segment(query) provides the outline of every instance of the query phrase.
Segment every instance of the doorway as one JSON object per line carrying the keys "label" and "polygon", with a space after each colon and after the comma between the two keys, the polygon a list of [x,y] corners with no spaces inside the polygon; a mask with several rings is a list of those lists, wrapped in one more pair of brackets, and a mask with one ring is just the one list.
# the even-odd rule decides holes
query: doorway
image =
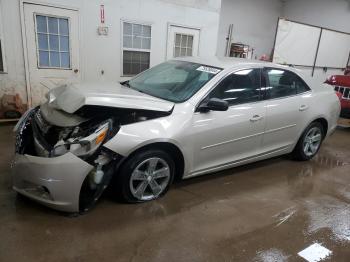
{"label": "doorway", "polygon": [[200,33],[199,29],[180,26],[173,25],[169,25],[168,28],[167,54],[167,59],[171,59],[176,57],[191,56],[198,56],[199,39]]}
{"label": "doorway", "polygon": [[46,93],[51,89],[59,85],[71,82],[77,82],[80,80],[79,57],[79,38],[78,11],[70,9],[46,6],[28,3],[24,3],[23,9],[25,38],[27,62],[27,74],[29,87],[28,90],[28,103],[34,106],[39,104],[45,100]]}

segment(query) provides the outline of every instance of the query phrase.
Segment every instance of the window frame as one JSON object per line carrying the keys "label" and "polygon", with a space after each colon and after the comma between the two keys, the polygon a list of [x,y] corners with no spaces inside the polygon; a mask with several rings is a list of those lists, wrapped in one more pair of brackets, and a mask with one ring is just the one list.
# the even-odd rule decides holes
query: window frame
{"label": "window frame", "polygon": [[[120,64],[120,76],[123,77],[133,77],[137,75],[139,74],[124,74],[124,51],[146,52],[149,53],[150,58],[149,61],[149,66],[148,70],[151,66],[151,62],[152,40],[153,23],[144,21],[131,20],[125,19],[121,19],[120,22],[120,31],[121,35],[120,40],[120,51],[121,49],[120,55],[121,59]],[[148,26],[151,28],[150,47],[149,49],[131,48],[124,48],[124,23],[137,24],[137,25]]]}
{"label": "window frame", "polygon": [[[194,37],[196,37],[192,34],[184,33],[179,33],[175,32],[174,35],[174,39],[173,54],[174,58],[181,57],[192,57],[193,55],[193,49]],[[186,46],[184,47],[181,46],[182,37],[185,36],[187,37]],[[180,44],[178,47],[176,44],[176,36],[179,35],[181,36],[180,40]],[[188,48],[187,44],[188,44],[188,38],[191,37],[192,37],[192,44],[191,48]],[[181,49],[184,48],[185,48],[186,52],[185,56],[181,56]],[[179,56],[176,56],[176,48],[179,48]],[[191,55],[187,55],[187,53],[188,49],[191,49]]]}
{"label": "window frame", "polygon": [[2,62],[2,70],[0,70],[0,74],[7,74],[7,67],[5,51],[4,37],[3,28],[3,24],[2,9],[3,11],[2,5],[2,1],[0,1],[0,45],[1,51],[0,49],[1,56],[0,58]]}
{"label": "window frame", "polygon": [[[42,13],[35,12],[33,13],[34,19],[34,25],[35,35],[36,47],[37,65],[37,69],[45,69],[66,70],[72,70],[72,55],[71,34],[70,24],[71,25],[70,17],[54,15],[50,15]],[[38,35],[37,26],[37,16],[42,16],[50,18],[65,19],[69,20],[68,21],[68,35],[69,51],[68,49],[69,57],[69,67],[62,67],[44,66],[40,66],[39,47]],[[49,31],[45,34],[49,35]],[[59,31],[57,35],[58,36],[60,36]],[[62,53],[59,50],[58,53]],[[47,51],[50,53],[50,50]]]}
{"label": "window frame", "polygon": [[209,96],[219,85],[221,83],[226,79],[236,73],[244,70],[248,70],[250,69],[257,70],[261,71],[259,72],[260,78],[260,82],[259,99],[256,101],[246,102],[234,104],[229,104],[229,108],[239,106],[246,104],[253,104],[261,102],[265,99],[264,97],[264,93],[262,89],[263,86],[264,88],[263,77],[262,79],[263,73],[263,68],[261,67],[245,67],[228,73],[218,80],[215,84],[203,97],[197,105],[196,108],[195,112],[198,112],[198,108],[203,102],[207,100]]}
{"label": "window frame", "polygon": [[266,87],[270,86],[270,83],[269,78],[267,72],[267,70],[278,70],[287,72],[292,74],[304,84],[304,85],[309,89],[303,92],[298,92],[298,91],[297,87],[296,90],[295,94],[284,96],[273,98],[270,97],[270,93],[269,89],[265,89],[264,94],[264,99],[267,100],[284,99],[290,97],[292,97],[307,93],[312,91],[312,90],[306,82],[296,73],[290,70],[282,68],[274,67],[266,67],[262,68],[262,77],[263,75],[265,79],[265,83]]}

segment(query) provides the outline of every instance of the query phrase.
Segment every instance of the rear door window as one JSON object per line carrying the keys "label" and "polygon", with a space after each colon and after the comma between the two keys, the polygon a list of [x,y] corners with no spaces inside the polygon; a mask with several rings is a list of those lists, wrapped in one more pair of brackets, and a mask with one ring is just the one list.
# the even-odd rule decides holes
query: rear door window
{"label": "rear door window", "polygon": [[264,70],[267,81],[267,88],[266,86],[267,94],[267,98],[273,99],[276,98],[280,98],[290,96],[309,91],[310,89],[306,84],[299,76],[294,73],[290,71],[281,69],[273,68],[265,68]]}

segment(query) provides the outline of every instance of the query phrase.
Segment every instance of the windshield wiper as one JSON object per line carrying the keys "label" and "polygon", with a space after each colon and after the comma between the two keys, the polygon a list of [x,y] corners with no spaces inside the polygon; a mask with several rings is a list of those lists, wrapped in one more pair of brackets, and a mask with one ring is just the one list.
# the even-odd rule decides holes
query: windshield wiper
{"label": "windshield wiper", "polygon": [[146,93],[138,89],[133,87],[129,84],[129,80],[121,82],[120,83],[120,84],[129,88],[137,91],[141,93]]}
{"label": "windshield wiper", "polygon": [[129,85],[129,80],[125,80],[127,81],[120,82],[121,85],[131,88],[130,83]]}

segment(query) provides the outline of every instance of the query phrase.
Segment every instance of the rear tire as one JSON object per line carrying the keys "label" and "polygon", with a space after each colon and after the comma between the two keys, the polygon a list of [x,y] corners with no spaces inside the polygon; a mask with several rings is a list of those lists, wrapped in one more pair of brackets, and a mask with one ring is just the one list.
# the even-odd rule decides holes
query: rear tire
{"label": "rear tire", "polygon": [[325,135],[323,127],[321,123],[317,122],[313,122],[307,127],[299,139],[297,144],[294,149],[292,153],[292,155],[295,160],[302,161],[306,161],[311,159],[316,155],[320,148]]}
{"label": "rear tire", "polygon": [[117,176],[117,189],[120,196],[124,201],[131,203],[151,201],[160,197],[166,193],[174,179],[175,169],[175,164],[171,156],[162,150],[154,149],[150,149],[145,151],[140,151],[133,155],[123,163]]}

